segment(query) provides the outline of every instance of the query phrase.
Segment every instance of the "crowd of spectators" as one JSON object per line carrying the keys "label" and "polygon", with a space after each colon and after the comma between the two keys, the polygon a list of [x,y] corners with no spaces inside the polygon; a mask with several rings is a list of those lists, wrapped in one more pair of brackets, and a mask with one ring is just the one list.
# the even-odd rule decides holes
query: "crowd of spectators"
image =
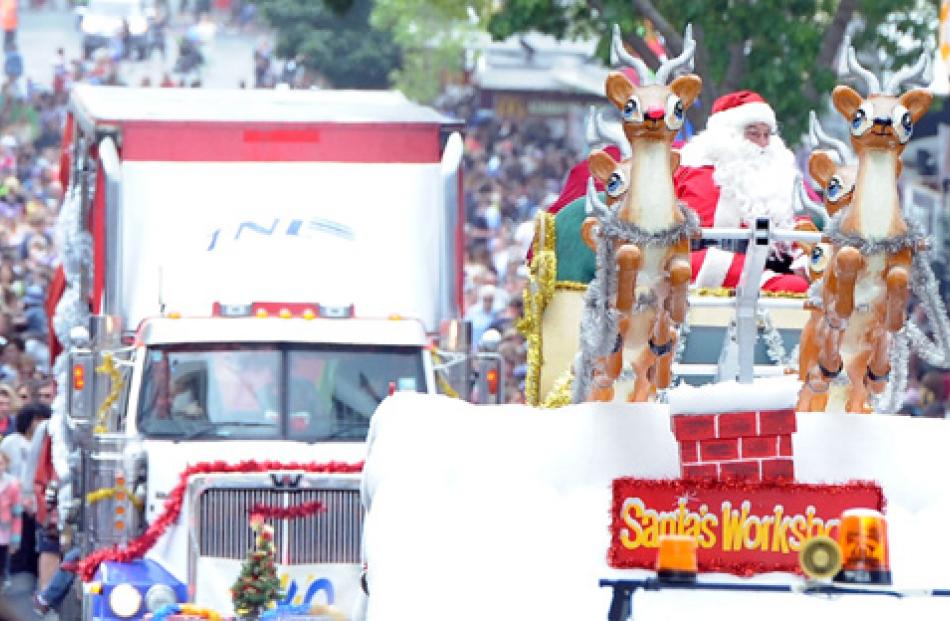
{"label": "crowd of spectators", "polygon": [[523,313],[523,293],[528,277],[525,257],[533,238],[533,219],[538,209],[547,208],[557,197],[566,174],[576,162],[557,126],[544,120],[508,121],[479,113],[469,106],[462,105],[451,111],[467,120],[464,167],[464,195],[466,238],[464,273],[466,318],[473,322],[473,346],[496,348],[505,361],[505,402],[522,402],[526,369],[526,346],[524,338],[514,326]]}

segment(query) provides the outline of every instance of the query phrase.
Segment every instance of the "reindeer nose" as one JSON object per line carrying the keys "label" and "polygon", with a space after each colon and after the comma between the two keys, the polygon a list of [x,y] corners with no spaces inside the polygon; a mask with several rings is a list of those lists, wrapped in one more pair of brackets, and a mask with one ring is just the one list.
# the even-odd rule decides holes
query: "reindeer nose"
{"label": "reindeer nose", "polygon": [[663,118],[665,113],[663,107],[659,106],[652,106],[647,109],[645,113],[645,117],[652,120],[659,120]]}
{"label": "reindeer nose", "polygon": [[875,117],[873,121],[873,125],[891,126],[893,123],[892,119],[888,117]]}

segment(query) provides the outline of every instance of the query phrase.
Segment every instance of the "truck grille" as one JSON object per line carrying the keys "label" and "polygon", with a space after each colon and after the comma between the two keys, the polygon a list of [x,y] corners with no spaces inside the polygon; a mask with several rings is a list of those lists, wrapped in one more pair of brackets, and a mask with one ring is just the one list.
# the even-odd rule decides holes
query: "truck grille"
{"label": "truck grille", "polygon": [[243,560],[253,543],[253,536],[248,521],[248,512],[253,505],[260,503],[272,506],[290,507],[306,502],[319,501],[325,505],[326,511],[306,518],[269,520],[275,531],[275,545],[280,563],[287,564],[361,563],[360,545],[363,517],[363,512],[358,489],[311,489],[295,490],[211,488],[200,493],[198,510],[200,555],[205,556]]}

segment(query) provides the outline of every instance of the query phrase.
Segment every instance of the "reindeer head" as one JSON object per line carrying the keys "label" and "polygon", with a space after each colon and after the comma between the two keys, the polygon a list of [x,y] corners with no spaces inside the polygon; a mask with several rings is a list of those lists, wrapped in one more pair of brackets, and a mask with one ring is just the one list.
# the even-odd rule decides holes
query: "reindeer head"
{"label": "reindeer head", "polygon": [[832,100],[835,107],[850,124],[851,142],[858,154],[866,150],[891,150],[900,154],[912,135],[914,124],[927,112],[933,96],[925,89],[917,88],[898,96],[897,92],[904,83],[916,80],[928,70],[929,58],[923,54],[914,66],[902,69],[893,75],[882,88],[876,76],[862,67],[857,61],[853,47],[848,47],[848,67],[865,81],[869,97],[864,98],[855,90],[847,86],[839,85],[833,91]]}
{"label": "reindeer head", "polygon": [[623,47],[619,27],[614,25],[611,55],[637,71],[641,86],[635,87],[626,76],[619,72],[611,72],[606,83],[606,93],[609,100],[621,111],[624,132],[631,142],[637,139],[662,140],[670,143],[685,121],[685,110],[689,108],[701,90],[702,82],[698,76],[691,74],[679,77],[667,84],[668,79],[675,69],[692,61],[695,45],[691,35],[691,26],[686,26],[683,51],[679,56],[663,63],[652,80],[649,75],[649,70],[641,59],[631,56]]}
{"label": "reindeer head", "polygon": [[[629,187],[629,177],[630,159],[632,155],[631,147],[619,125],[608,124],[598,112],[595,106],[591,106],[586,125],[586,139],[593,150],[588,158],[588,166],[593,176],[604,185],[606,193],[606,204],[609,208],[621,200]],[[613,143],[618,147],[623,160],[618,162],[607,152],[593,147],[602,143]]]}
{"label": "reindeer head", "polygon": [[[822,128],[814,111],[810,115],[809,140],[813,149],[827,149],[831,151],[816,150],[811,154],[808,164],[810,176],[821,186],[824,197],[824,205],[827,215],[832,216],[852,202],[857,176],[857,160],[853,151],[843,142],[827,134]],[[831,154],[837,155],[838,163],[832,159]]]}
{"label": "reindeer head", "polygon": [[824,197],[824,206],[829,216],[835,215],[838,211],[851,204],[853,197],[857,176],[857,167],[853,165],[838,165],[826,151],[814,151],[810,156],[808,162],[809,173],[822,189]]}
{"label": "reindeer head", "polygon": [[592,176],[603,184],[606,192],[606,205],[610,207],[622,200],[629,187],[629,176],[628,171],[629,167],[622,162],[618,162],[607,152],[603,150],[595,150],[588,156],[588,163]]}

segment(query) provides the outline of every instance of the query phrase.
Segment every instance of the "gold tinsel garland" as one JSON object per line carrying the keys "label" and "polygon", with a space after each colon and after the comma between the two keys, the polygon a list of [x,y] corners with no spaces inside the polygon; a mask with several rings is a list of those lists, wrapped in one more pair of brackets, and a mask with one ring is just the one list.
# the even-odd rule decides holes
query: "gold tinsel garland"
{"label": "gold tinsel garland", "polygon": [[[690,293],[694,295],[709,297],[736,297],[736,289],[723,287],[705,287],[691,290]],[[760,289],[759,297],[762,298],[806,299],[807,293],[762,291]]]}
{"label": "gold tinsel garland", "polygon": [[533,255],[529,268],[529,279],[523,294],[523,315],[516,323],[516,328],[525,336],[527,347],[527,371],[525,379],[525,402],[535,406],[539,404],[539,385],[543,360],[541,355],[543,314],[555,291],[557,270],[555,217],[547,212],[539,211],[536,217],[536,233],[532,245]]}
{"label": "gold tinsel garland", "polygon": [[141,510],[145,504],[142,501],[131,494],[127,487],[101,488],[86,494],[86,503],[93,504],[107,499],[112,498],[118,494],[124,494],[132,503],[136,509]]}
{"label": "gold tinsel garland", "polygon": [[545,397],[539,407],[546,408],[559,408],[572,404],[573,370],[569,368],[556,380],[551,389]]}
{"label": "gold tinsel garland", "polygon": [[106,417],[110,409],[118,400],[121,394],[123,383],[122,374],[116,365],[112,354],[107,352],[103,354],[102,364],[94,369],[98,373],[109,375],[111,389],[97,411],[94,433],[99,434],[107,432],[106,421]]}

